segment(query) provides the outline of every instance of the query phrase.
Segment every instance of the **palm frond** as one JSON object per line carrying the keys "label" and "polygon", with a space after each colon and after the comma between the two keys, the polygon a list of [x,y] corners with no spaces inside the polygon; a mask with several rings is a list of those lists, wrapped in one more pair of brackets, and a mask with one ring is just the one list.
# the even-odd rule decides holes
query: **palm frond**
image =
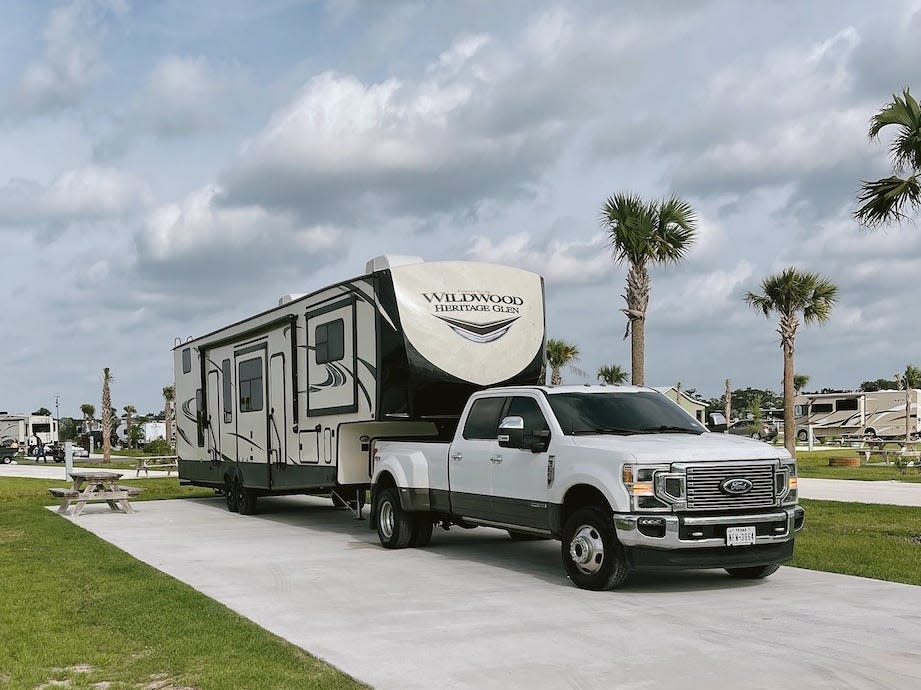
{"label": "palm frond", "polygon": [[761,284],[761,294],[747,292],[744,298],[747,303],[767,317],[776,312],[783,318],[792,318],[801,312],[804,323],[821,323],[828,319],[832,308],[837,300],[838,289],[835,284],[817,273],[802,271],[790,266],[779,273],[766,277]]}
{"label": "palm frond", "polygon": [[900,222],[907,217],[904,210],[906,206],[917,209],[921,206],[921,185],[917,173],[905,179],[893,176],[874,181],[863,181],[858,197],[861,204],[854,214],[856,219],[865,226],[872,228],[894,221]]}
{"label": "palm frond", "polygon": [[870,139],[875,139],[886,126],[894,125],[900,130],[890,145],[890,157],[897,173],[908,167],[921,171],[921,107],[911,95],[908,88],[904,88],[902,95],[893,94],[892,101],[884,106],[871,120],[868,134]]}

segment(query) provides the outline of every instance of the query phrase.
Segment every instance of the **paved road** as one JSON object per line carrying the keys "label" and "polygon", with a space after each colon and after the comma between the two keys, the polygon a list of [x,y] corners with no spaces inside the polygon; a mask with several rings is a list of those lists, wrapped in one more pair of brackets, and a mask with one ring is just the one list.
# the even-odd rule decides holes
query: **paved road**
{"label": "paved road", "polygon": [[[65,475],[65,468],[64,464],[22,465],[0,465],[0,477],[13,477],[70,481]],[[143,472],[139,478],[135,476],[136,472],[132,469],[112,469],[113,472],[121,472],[124,479],[145,479]],[[94,465],[86,466],[77,463],[74,468],[97,470],[106,470],[105,465]],[[149,478],[160,478],[168,476],[166,471],[152,470],[149,473]],[[174,477],[178,476],[175,471],[170,476]]]}
{"label": "paved road", "polygon": [[367,525],[329,507],[329,500],[303,497],[260,499],[261,513],[253,517],[228,513],[219,498],[135,503],[137,515],[121,515],[98,506],[73,521],[144,561],[185,582],[268,629],[377,688],[576,688],[737,687],[884,688],[921,687],[921,650],[917,647],[921,587],[787,568],[760,582],[735,581],[720,571],[638,575],[621,591],[597,593],[575,589],[563,575],[557,542],[514,543],[502,532],[490,529],[437,531],[430,548],[393,551],[382,549]]}
{"label": "paved road", "polygon": [[921,483],[886,481],[839,480],[811,478],[799,478],[800,497],[805,498],[836,501],[900,505],[921,507]]}

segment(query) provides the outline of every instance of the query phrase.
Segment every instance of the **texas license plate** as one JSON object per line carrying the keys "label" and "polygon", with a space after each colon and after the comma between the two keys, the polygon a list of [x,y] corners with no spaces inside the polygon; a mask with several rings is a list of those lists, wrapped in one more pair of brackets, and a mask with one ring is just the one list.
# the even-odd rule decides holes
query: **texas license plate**
{"label": "texas license plate", "polygon": [[756,538],[756,528],[753,526],[746,526],[742,527],[728,527],[726,530],[726,542],[728,546],[745,546],[755,544]]}

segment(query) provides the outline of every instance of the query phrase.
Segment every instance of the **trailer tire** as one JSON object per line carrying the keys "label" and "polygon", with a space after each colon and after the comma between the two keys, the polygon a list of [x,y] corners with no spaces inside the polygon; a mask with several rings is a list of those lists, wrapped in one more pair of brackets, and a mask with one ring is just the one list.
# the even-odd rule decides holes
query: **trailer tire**
{"label": "trailer tire", "polygon": [[808,434],[807,430],[803,429],[802,429],[797,432],[797,439],[802,442],[806,442],[808,439]]}
{"label": "trailer tire", "polygon": [[745,567],[735,568],[727,568],[726,570],[729,575],[735,578],[744,579],[762,579],[767,577],[775,572],[780,568],[781,564],[775,563],[762,566]]}
{"label": "trailer tire", "polygon": [[413,516],[414,527],[413,528],[413,534],[409,546],[412,547],[424,547],[429,545],[431,541],[434,528],[434,521],[430,513],[422,513]]}
{"label": "trailer tire", "polygon": [[621,585],[627,578],[629,573],[623,547],[617,539],[610,515],[605,513],[601,508],[592,506],[576,509],[567,520],[562,533],[561,552],[565,570],[574,584],[583,589],[598,591],[611,590]]}
{"label": "trailer tire", "polygon": [[224,494],[227,507],[230,512],[239,512],[238,497],[235,486],[235,479],[229,475],[225,475],[224,480]]}
{"label": "trailer tire", "polygon": [[396,487],[387,487],[376,494],[376,502],[375,511],[378,536],[382,545],[389,549],[400,549],[410,546],[416,531],[416,524],[413,516],[402,508]]}
{"label": "trailer tire", "polygon": [[239,478],[237,483],[238,491],[238,496],[237,501],[240,515],[253,515],[256,511],[258,498],[256,492],[252,489],[245,488]]}

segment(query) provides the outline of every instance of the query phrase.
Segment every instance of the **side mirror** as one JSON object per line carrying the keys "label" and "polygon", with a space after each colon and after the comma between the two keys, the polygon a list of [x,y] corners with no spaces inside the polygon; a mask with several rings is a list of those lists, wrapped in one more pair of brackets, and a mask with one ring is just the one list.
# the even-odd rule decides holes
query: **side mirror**
{"label": "side mirror", "polygon": [[507,448],[522,448],[524,439],[524,421],[522,417],[517,416],[504,417],[499,426],[497,439],[500,447]]}
{"label": "side mirror", "polygon": [[539,453],[546,452],[549,448],[551,432],[547,429],[535,431],[531,434],[532,438],[529,448],[534,453]]}

